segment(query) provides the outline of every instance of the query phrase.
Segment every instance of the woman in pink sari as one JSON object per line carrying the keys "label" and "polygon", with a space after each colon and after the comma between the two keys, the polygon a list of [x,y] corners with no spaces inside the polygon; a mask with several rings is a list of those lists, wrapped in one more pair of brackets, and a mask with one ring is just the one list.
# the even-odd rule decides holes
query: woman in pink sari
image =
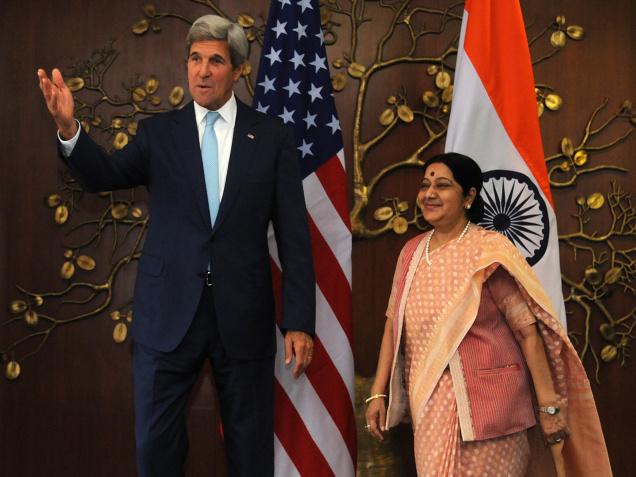
{"label": "woman in pink sari", "polygon": [[417,202],[432,230],[410,240],[403,248],[396,267],[374,384],[367,400],[367,431],[382,441],[382,433],[410,416],[414,434],[414,451],[418,476],[516,476],[535,475],[608,476],[611,470],[598,415],[585,371],[535,274],[513,244],[501,234],[485,230],[476,224],[482,219],[484,205],[479,194],[482,186],[482,174],[474,160],[455,152],[436,156],[427,162]]}

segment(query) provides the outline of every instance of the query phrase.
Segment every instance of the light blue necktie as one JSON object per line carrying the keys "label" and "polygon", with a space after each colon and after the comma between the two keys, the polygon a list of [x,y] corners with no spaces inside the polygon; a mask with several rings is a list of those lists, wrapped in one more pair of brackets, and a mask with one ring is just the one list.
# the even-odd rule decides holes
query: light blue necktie
{"label": "light blue necktie", "polygon": [[201,146],[204,173],[211,223],[213,227],[218,213],[220,199],[219,196],[219,178],[218,155],[218,147],[217,138],[214,129],[214,124],[219,117],[219,113],[215,111],[209,111],[206,115],[206,123]]}

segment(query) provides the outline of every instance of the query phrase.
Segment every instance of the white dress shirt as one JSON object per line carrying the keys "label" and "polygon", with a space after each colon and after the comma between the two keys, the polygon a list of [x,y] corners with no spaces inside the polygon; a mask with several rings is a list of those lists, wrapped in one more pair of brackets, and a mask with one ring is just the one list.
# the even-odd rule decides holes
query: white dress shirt
{"label": "white dress shirt", "polygon": [[[214,130],[217,138],[217,142],[219,150],[218,159],[219,175],[219,197],[222,198],[226,180],[232,144],[237,111],[237,106],[236,99],[233,93],[231,97],[222,107],[218,109],[219,117],[214,124]],[[197,126],[200,147],[205,129],[205,117],[209,110],[194,102],[195,121]],[[58,139],[60,142],[63,155],[67,158],[71,154],[80,134],[79,128],[82,127],[77,119],[78,130],[75,136],[68,140],[63,140],[58,132]]]}

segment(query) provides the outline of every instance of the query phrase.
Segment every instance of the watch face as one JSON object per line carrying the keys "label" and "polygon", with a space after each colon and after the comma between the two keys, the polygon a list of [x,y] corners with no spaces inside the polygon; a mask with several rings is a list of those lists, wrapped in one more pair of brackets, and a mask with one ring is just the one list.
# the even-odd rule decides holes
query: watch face
{"label": "watch face", "polygon": [[558,408],[557,408],[553,406],[550,406],[546,408],[547,413],[550,415],[554,415],[558,413]]}

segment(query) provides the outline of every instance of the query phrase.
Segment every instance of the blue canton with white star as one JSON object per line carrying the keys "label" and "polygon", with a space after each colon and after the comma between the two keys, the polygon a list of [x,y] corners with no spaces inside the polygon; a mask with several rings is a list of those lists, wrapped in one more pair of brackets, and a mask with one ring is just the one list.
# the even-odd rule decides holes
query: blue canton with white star
{"label": "blue canton with white star", "polygon": [[320,26],[320,12],[317,0],[273,0],[270,9],[268,22],[253,100],[254,107],[261,112],[278,117],[285,123],[294,127],[303,178],[311,174],[342,149],[342,139],[334,102],[322,30]]}

